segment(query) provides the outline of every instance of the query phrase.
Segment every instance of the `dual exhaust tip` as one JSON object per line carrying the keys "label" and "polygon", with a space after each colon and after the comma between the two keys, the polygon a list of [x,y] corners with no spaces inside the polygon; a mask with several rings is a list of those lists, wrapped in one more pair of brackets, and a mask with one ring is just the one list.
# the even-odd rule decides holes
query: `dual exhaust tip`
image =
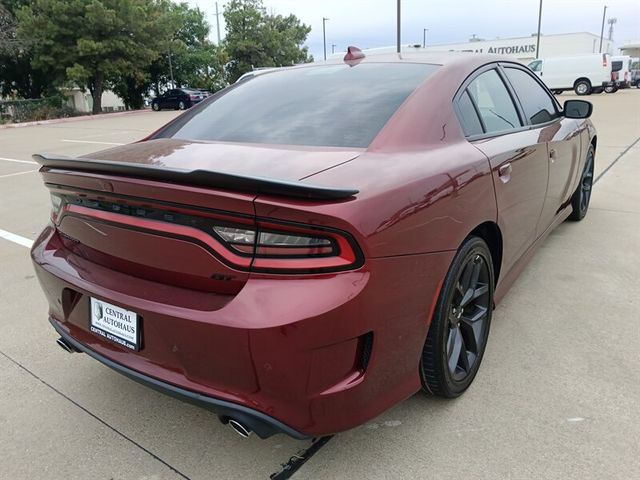
{"label": "dual exhaust tip", "polygon": [[[229,426],[233,431],[239,435],[244,438],[248,438],[252,433],[252,429],[241,422],[232,418],[226,418],[220,417],[221,421]],[[57,345],[61,348],[68,353],[77,353],[81,351],[79,350],[66,340],[61,337],[56,340]]]}
{"label": "dual exhaust tip", "polygon": [[243,438],[247,438],[251,435],[252,431],[250,428],[238,421],[233,419],[229,419],[227,423],[232,430]]}
{"label": "dual exhaust tip", "polygon": [[80,353],[80,350],[79,350],[70,343],[63,338],[61,337],[56,340],[57,345],[61,347],[62,349],[68,353]]}

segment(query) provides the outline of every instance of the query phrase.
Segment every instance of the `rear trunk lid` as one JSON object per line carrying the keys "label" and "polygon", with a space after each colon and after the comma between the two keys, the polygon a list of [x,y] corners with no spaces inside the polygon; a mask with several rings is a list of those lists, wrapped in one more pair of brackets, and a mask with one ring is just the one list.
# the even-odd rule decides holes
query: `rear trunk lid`
{"label": "rear trunk lid", "polygon": [[[213,230],[214,225],[228,225],[234,228],[255,229],[256,223],[254,201],[258,192],[252,192],[250,182],[244,191],[232,191],[214,186],[183,184],[179,175],[173,176],[170,171],[195,170],[230,174],[229,178],[256,176],[273,178],[276,182],[295,182],[313,174],[346,162],[358,156],[359,151],[354,149],[324,149],[300,147],[287,148],[229,144],[194,143],[170,139],[160,139],[119,147],[90,155],[84,165],[94,165],[89,159],[96,160],[94,169],[74,168],[73,162],[52,166],[45,163],[41,171],[45,182],[60,206],[53,219],[62,242],[68,250],[92,262],[129,275],[169,285],[224,294],[236,294],[246,282],[252,262],[252,252],[233,251],[225,247]],[[103,168],[101,161],[149,168],[139,171],[165,172],[161,180],[137,174],[136,168],[129,174]]]}

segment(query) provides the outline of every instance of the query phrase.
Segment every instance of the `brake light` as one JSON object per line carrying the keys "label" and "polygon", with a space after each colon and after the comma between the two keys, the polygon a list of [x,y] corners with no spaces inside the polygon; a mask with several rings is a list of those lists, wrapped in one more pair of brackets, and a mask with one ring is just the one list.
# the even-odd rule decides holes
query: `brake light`
{"label": "brake light", "polygon": [[214,225],[213,230],[227,248],[239,254],[252,254],[253,259],[251,271],[282,273],[304,273],[336,271],[357,267],[362,260],[354,241],[345,234],[330,230],[317,230],[297,225],[285,226],[267,221],[258,221],[255,229],[242,226]]}
{"label": "brake light", "polygon": [[200,98],[198,95],[190,95],[190,99],[192,100],[196,100]]}
{"label": "brake light", "polygon": [[170,211],[147,204],[143,206],[103,199],[91,199],[86,196],[52,193],[52,220],[56,225],[61,222],[64,215],[82,216],[160,235],[169,235],[197,243],[205,248],[230,267],[240,270],[268,273],[320,273],[347,270],[359,267],[363,261],[363,256],[355,241],[348,233],[332,229],[276,221],[236,217],[214,212],[207,216],[195,215],[181,211]]}

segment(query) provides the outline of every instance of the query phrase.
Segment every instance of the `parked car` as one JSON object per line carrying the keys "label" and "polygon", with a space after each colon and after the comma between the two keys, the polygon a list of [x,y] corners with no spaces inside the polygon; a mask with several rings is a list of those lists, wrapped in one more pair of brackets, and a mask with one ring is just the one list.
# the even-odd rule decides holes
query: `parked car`
{"label": "parked car", "polygon": [[572,89],[578,95],[588,95],[592,93],[601,93],[611,82],[611,64],[609,54],[594,54],[537,59],[529,63],[528,67],[541,78],[550,90],[557,94]]}
{"label": "parked car", "polygon": [[202,92],[195,90],[181,88],[179,89],[170,89],[152,100],[151,106],[154,111],[158,111],[162,109],[175,109],[184,110],[202,101],[205,97]]}
{"label": "parked car", "polygon": [[637,88],[640,88],[640,70],[635,69],[630,71],[630,83]]}
{"label": "parked car", "polygon": [[358,426],[419,391],[451,398],[461,395],[473,382],[485,352],[493,311],[548,233],[566,219],[581,220],[587,212],[593,180],[597,135],[590,121],[591,103],[569,99],[562,107],[535,74],[517,62],[486,55],[443,54],[379,55],[368,58],[352,47],[343,60],[276,69],[232,85],[204,105],[188,111],[143,141],[76,158],[35,154],[52,200],[51,222],[36,239],[30,255],[49,305],[49,320],[66,352],[83,352],[136,381],[218,412],[221,420],[245,437],[253,431],[264,438],[280,431],[299,439],[330,434]]}

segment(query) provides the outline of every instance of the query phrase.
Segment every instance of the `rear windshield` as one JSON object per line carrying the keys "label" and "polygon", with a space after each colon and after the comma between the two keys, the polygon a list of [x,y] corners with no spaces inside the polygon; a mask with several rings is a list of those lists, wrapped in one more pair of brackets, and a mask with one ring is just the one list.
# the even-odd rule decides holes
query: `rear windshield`
{"label": "rear windshield", "polygon": [[623,66],[623,62],[621,61],[613,61],[612,64],[612,71],[614,72],[619,71],[621,70]]}
{"label": "rear windshield", "polygon": [[347,65],[330,65],[282,70],[255,76],[231,89],[172,130],[174,138],[189,140],[344,147],[367,147],[380,130],[411,92],[436,69],[435,65],[419,64],[382,63],[378,64],[362,64],[351,67]]}

